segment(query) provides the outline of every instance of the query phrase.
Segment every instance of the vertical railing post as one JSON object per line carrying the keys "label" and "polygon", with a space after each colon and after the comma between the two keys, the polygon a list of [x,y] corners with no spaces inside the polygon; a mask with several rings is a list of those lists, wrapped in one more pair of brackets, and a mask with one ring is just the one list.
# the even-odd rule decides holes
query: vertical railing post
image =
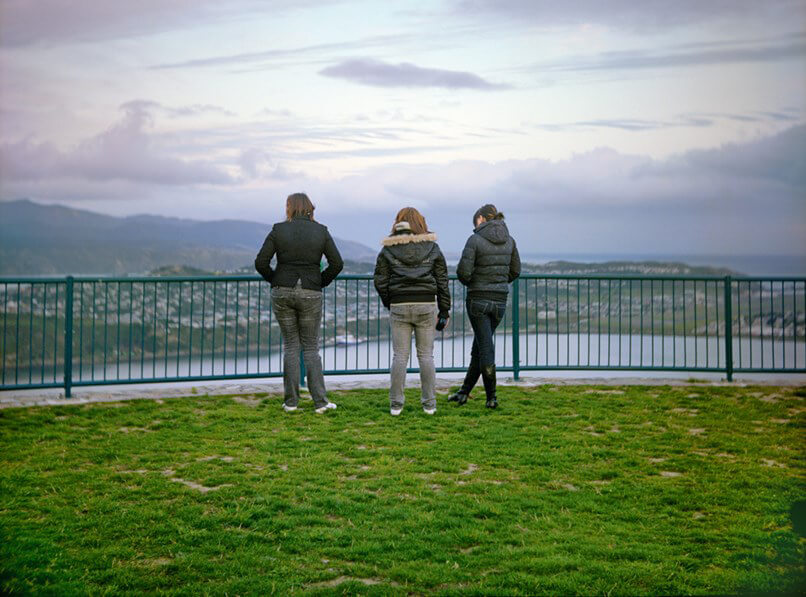
{"label": "vertical railing post", "polygon": [[512,333],[513,377],[515,381],[519,380],[520,366],[519,343],[519,329],[520,323],[519,310],[519,280],[517,277],[513,283],[512,316],[512,322],[513,328]]}
{"label": "vertical railing post", "polygon": [[65,398],[71,398],[72,380],[72,362],[73,358],[72,354],[73,334],[73,298],[74,280],[72,276],[67,276],[66,280],[65,309],[64,348],[64,382]]}
{"label": "vertical railing post", "polygon": [[724,276],[724,303],[725,333],[725,365],[727,381],[733,381],[733,358],[732,347],[733,343],[732,328],[732,280],[730,275]]}
{"label": "vertical railing post", "polygon": [[306,370],[302,350],[299,354],[300,364],[300,385],[305,388],[306,385]]}

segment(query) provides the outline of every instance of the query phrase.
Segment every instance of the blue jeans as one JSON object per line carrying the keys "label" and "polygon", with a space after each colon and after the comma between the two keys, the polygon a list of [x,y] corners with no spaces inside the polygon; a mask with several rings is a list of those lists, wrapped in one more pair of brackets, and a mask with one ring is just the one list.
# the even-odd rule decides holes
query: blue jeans
{"label": "blue jeans", "polygon": [[292,288],[282,287],[273,287],[271,293],[272,306],[283,337],[283,363],[284,397],[285,404],[289,406],[297,406],[299,398],[300,372],[299,354],[301,348],[307,375],[308,387],[316,409],[328,403],[325,387],[319,350],[319,335],[322,312],[322,293],[297,286]]}
{"label": "blue jeans", "polygon": [[467,298],[466,309],[474,334],[474,338],[471,350],[471,360],[460,393],[469,394],[477,382],[481,374],[481,367],[495,364],[494,332],[504,317],[506,306],[506,301],[485,299]]}
{"label": "blue jeans", "polygon": [[436,408],[435,391],[436,376],[433,355],[433,348],[436,331],[435,326],[437,319],[437,307],[432,303],[398,305],[392,304],[390,310],[390,318],[393,348],[393,359],[391,368],[390,405],[394,409],[402,408],[404,404],[404,390],[407,367],[411,348],[411,338],[414,333],[421,383],[421,402],[424,408]]}

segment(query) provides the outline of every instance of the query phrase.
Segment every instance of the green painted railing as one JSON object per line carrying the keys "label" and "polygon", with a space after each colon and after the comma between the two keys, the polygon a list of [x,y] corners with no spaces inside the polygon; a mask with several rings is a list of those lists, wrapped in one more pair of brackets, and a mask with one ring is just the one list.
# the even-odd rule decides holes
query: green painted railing
{"label": "green painted railing", "polygon": [[[0,303],[2,307],[2,369],[0,389],[63,387],[68,397],[73,386],[273,377],[282,376],[282,340],[271,307],[269,285],[256,276],[163,278],[141,277],[111,278],[0,278]],[[711,277],[574,275],[525,275],[513,283],[506,315],[496,334],[497,367],[518,377],[523,371],[586,370],[681,371],[723,373],[729,381],[735,373],[806,373],[806,277]],[[321,354],[326,375],[388,373],[392,355],[388,317],[373,288],[371,275],[343,275],[324,291]],[[460,372],[467,367],[473,335],[465,311],[463,286],[451,279],[454,307],[447,328],[436,338],[435,357],[438,372]]]}

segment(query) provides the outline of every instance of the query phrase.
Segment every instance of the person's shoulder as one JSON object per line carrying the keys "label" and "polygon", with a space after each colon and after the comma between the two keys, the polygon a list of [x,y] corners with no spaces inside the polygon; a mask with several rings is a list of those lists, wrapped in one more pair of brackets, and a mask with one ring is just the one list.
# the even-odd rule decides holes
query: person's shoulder
{"label": "person's shoulder", "polygon": [[324,232],[328,232],[328,230],[327,226],[321,223],[314,220],[302,220],[308,225],[319,231]]}

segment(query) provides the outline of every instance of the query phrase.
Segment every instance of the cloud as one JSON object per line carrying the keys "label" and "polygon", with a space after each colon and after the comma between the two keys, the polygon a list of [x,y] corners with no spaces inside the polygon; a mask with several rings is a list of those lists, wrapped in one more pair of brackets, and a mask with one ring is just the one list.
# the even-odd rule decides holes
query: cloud
{"label": "cloud", "polygon": [[371,59],[350,59],[322,69],[319,74],[360,84],[378,87],[432,87],[452,89],[470,89],[487,91],[509,89],[509,85],[494,84],[470,72],[454,71],[421,67],[410,63],[391,64]]}
{"label": "cloud", "polygon": [[172,118],[190,117],[204,115],[235,116],[234,113],[220,106],[209,104],[195,104],[175,107],[167,106],[158,102],[147,100],[132,100],[121,105],[120,107],[125,110],[130,110],[150,112],[158,112],[162,115]]}
{"label": "cloud", "polygon": [[231,176],[219,167],[208,162],[184,160],[173,157],[156,147],[148,131],[152,125],[152,116],[148,109],[149,103],[135,101],[121,105],[124,114],[121,120],[105,131],[80,143],[69,151],[62,151],[49,143],[38,143],[30,139],[0,145],[0,164],[3,178],[13,180],[72,179],[84,179],[96,181],[122,180],[163,185],[214,184],[230,184],[234,181]]}
{"label": "cloud", "polygon": [[672,128],[683,127],[708,127],[714,124],[714,118],[700,115],[681,115],[676,120],[650,120],[629,118],[625,119],[596,119],[562,123],[538,123],[529,125],[533,128],[549,132],[569,132],[586,131],[598,129],[616,129],[626,131],[637,132]]}
{"label": "cloud", "polygon": [[513,24],[548,27],[572,27],[591,24],[626,30],[651,32],[671,28],[708,23],[722,20],[769,23],[776,25],[790,26],[803,21],[805,9],[802,0],[777,0],[773,2],[760,2],[756,0],[637,0],[571,0],[560,2],[553,0],[456,0],[452,9],[456,16],[505,19]]}
{"label": "cloud", "polygon": [[659,50],[645,50],[605,52],[591,56],[574,57],[559,62],[536,64],[532,68],[542,73],[620,71],[671,68],[697,66],[720,65],[735,63],[770,62],[794,59],[801,60],[806,51],[806,35],[789,36],[782,41],[765,42],[759,45],[737,42],[736,47],[721,47],[708,49],[682,50],[678,47],[666,48]]}
{"label": "cloud", "polygon": [[268,63],[274,63],[281,60],[289,60],[294,62],[305,61],[310,61],[312,56],[320,56],[320,60],[331,60],[334,53],[375,48],[386,48],[394,44],[413,40],[415,36],[407,35],[379,35],[351,41],[316,44],[294,48],[274,49],[262,51],[214,56],[177,62],[156,64],[149,68],[156,70],[171,69],[217,67],[244,65],[256,65],[256,69],[266,68]]}
{"label": "cloud", "polygon": [[311,5],[334,3],[328,0],[273,0],[270,4],[259,0],[233,0],[226,2],[215,0],[139,0],[135,2],[99,0],[84,0],[77,2],[70,0],[4,0],[0,5],[0,45],[11,46],[97,41],[153,34],[212,23],[248,19],[260,14],[275,15],[280,12],[302,8]]}
{"label": "cloud", "polygon": [[319,209],[324,221],[336,229],[349,226],[342,214],[358,208],[369,223],[391,218],[399,207],[412,205],[422,210],[448,250],[457,250],[467,236],[469,217],[478,206],[492,201],[509,216],[510,226],[526,250],[551,252],[668,253],[806,254],[806,170],[802,166],[802,156],[806,154],[806,125],[797,126],[772,136],[706,150],[690,151],[661,161],[642,155],[628,155],[604,147],[555,162],[537,159],[499,162],[459,161],[446,164],[397,165],[377,168],[338,182],[307,185],[317,197],[329,198]]}
{"label": "cloud", "polygon": [[751,143],[741,144],[729,144],[716,149],[702,150],[693,150],[665,161],[646,165],[636,172],[636,177],[676,177],[683,176],[692,181],[719,178],[739,184],[748,181],[753,184],[767,183],[801,190],[802,205],[806,206],[806,170],[803,163],[803,157],[806,153],[806,125],[799,125],[786,130],[774,136],[757,140]]}
{"label": "cloud", "polygon": [[513,160],[502,162],[458,161],[445,164],[387,165],[338,180],[308,178],[272,179],[259,188],[234,187],[224,190],[209,186],[196,190],[185,186],[148,195],[130,187],[125,193],[138,199],[125,209],[120,201],[115,208],[119,214],[150,212],[206,218],[249,218],[262,222],[281,218],[283,197],[303,188],[317,204],[318,217],[338,236],[372,245],[383,236],[400,206],[417,206],[428,219],[429,227],[438,233],[443,251],[456,256],[471,230],[470,219],[475,208],[491,201],[507,214],[507,222],[523,253],[577,254],[806,254],[806,183],[797,174],[806,134],[803,127],[796,127],[777,135],[700,152],[688,152],[663,161],[604,148],[579,154],[563,161]]}

